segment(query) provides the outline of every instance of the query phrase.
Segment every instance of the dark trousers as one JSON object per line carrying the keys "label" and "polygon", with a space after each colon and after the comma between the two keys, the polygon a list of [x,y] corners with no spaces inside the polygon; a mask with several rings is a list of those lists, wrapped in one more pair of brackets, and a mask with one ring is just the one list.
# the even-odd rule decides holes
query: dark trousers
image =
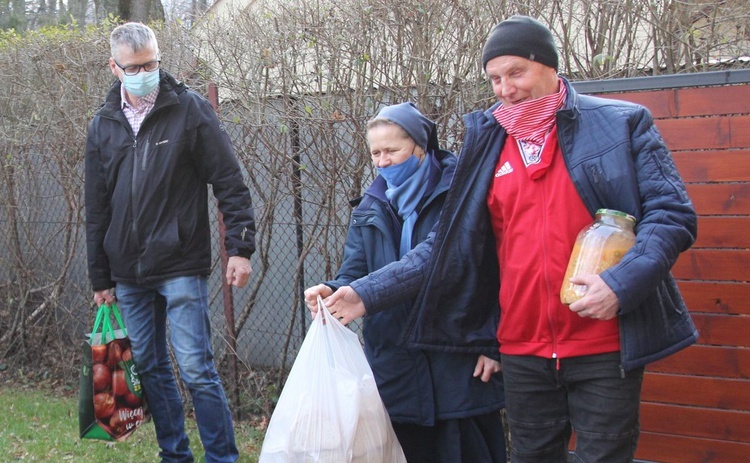
{"label": "dark trousers", "polygon": [[576,434],[576,445],[573,461],[590,463],[629,462],[633,460],[639,433],[639,410],[643,368],[621,373],[619,352],[555,360],[531,356],[502,355],[506,402],[511,438],[511,462],[516,463],[559,463],[568,461],[568,448],[572,429]]}
{"label": "dark trousers", "polygon": [[432,427],[409,424],[392,423],[398,439],[403,449],[408,463],[506,463],[506,457],[505,436],[500,411],[489,414],[460,419],[440,420]]}

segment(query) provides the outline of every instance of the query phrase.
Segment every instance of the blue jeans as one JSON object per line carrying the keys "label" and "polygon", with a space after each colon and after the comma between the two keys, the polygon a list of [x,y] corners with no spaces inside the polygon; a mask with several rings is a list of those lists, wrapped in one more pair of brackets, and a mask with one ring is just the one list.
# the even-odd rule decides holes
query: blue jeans
{"label": "blue jeans", "polygon": [[183,381],[191,395],[199,433],[205,452],[205,462],[235,462],[238,457],[231,415],[221,381],[215,368],[211,343],[207,279],[198,275],[172,278],[144,286],[118,283],[116,288],[118,304],[121,310],[131,343],[132,354],[144,388],[148,406],[154,422],[162,462],[192,462],[193,458],[184,426],[184,410],[170,360],[166,337],[168,319],[171,346]]}
{"label": "blue jeans", "polygon": [[639,410],[643,368],[621,374],[619,353],[575,357],[557,360],[531,356],[501,355],[505,387],[506,406],[511,436],[511,462],[556,463],[568,461],[568,446],[573,429],[576,434],[576,446],[572,462],[633,462],[639,434]]}

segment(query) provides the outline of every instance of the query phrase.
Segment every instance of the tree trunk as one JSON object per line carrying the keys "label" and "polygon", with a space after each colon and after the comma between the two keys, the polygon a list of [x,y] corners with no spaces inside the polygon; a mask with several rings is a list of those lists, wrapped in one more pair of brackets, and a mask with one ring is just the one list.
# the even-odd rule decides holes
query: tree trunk
{"label": "tree trunk", "polygon": [[82,26],[86,24],[86,20],[87,0],[68,0],[68,9],[70,14],[75,21],[79,25],[77,26]]}
{"label": "tree trunk", "polygon": [[136,21],[146,23],[164,19],[164,11],[163,6],[160,0],[95,0],[96,16],[99,21],[106,19],[109,13],[125,21]]}
{"label": "tree trunk", "polygon": [[120,0],[120,16],[124,19],[146,23],[156,20],[164,20],[164,11],[163,6],[160,0]]}

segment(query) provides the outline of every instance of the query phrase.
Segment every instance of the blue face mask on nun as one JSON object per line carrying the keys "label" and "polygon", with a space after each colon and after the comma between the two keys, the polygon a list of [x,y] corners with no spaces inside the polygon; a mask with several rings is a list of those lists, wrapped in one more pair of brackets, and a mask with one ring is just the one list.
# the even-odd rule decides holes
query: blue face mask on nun
{"label": "blue face mask on nun", "polygon": [[401,185],[418,170],[420,162],[418,158],[413,154],[402,163],[385,167],[378,167],[378,172],[386,180],[388,187],[397,187]]}

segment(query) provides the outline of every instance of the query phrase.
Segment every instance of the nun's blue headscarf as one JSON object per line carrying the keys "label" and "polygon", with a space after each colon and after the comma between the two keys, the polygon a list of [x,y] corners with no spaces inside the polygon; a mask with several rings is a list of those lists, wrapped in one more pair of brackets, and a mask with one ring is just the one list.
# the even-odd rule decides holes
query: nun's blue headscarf
{"label": "nun's blue headscarf", "polygon": [[384,119],[396,124],[402,128],[415,142],[427,152],[434,151],[439,149],[436,127],[435,123],[422,114],[413,103],[409,102],[383,107],[378,113],[374,119]]}

